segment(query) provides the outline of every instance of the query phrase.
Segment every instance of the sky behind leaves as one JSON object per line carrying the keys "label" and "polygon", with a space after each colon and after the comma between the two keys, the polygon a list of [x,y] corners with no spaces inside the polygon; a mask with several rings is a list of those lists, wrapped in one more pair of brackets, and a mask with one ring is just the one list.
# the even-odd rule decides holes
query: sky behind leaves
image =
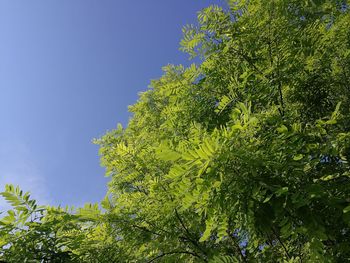
{"label": "sky behind leaves", "polygon": [[[5,183],[19,184],[26,191],[31,191],[34,197],[45,203],[81,205],[86,202],[97,202],[104,196],[108,179],[104,177],[104,169],[99,166],[98,147],[92,144],[91,140],[104,134],[106,130],[115,128],[118,122],[126,125],[129,115],[126,107],[137,100],[137,93],[147,89],[150,80],[161,76],[161,67],[169,63],[189,63],[187,55],[178,50],[182,26],[196,21],[196,11],[211,4],[224,4],[223,0],[189,0],[174,1],[154,0],[150,1],[90,0],[33,1],[1,0],[0,5],[0,186],[2,190]],[[4,206],[4,201],[0,200],[0,211]]]}

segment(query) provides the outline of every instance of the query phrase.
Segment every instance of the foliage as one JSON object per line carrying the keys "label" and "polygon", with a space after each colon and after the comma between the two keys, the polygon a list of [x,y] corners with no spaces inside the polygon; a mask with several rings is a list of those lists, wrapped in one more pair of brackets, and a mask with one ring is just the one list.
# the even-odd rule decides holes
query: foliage
{"label": "foliage", "polygon": [[112,262],[117,260],[120,255],[111,231],[107,223],[103,221],[102,216],[97,204],[88,204],[81,208],[75,211],[71,208],[62,209],[61,207],[37,206],[35,201],[30,199],[29,193],[24,193],[18,188],[11,185],[7,185],[5,191],[0,194],[14,207],[0,221],[0,258],[1,262],[11,262],[15,263],[20,262]]}
{"label": "foliage", "polygon": [[[348,160],[350,156],[350,85],[350,16],[347,1],[335,0],[275,0],[271,1],[253,0],[230,1],[228,11],[214,5],[198,13],[198,25],[185,26],[181,49],[194,57],[199,56],[201,63],[187,67],[170,65],[164,67],[164,76],[151,82],[151,88],[140,95],[139,101],[129,109],[134,114],[126,128],[119,126],[96,141],[100,146],[101,161],[111,179],[109,186],[110,199],[104,201],[105,213],[97,220],[80,221],[81,215],[58,210],[70,219],[63,224],[76,229],[84,238],[58,236],[69,243],[57,250],[70,255],[83,255],[90,252],[77,250],[74,242],[90,242],[90,231],[96,231],[95,224],[102,224],[109,243],[97,238],[98,251],[111,244],[120,262],[344,262],[350,261],[350,177]],[[50,218],[57,218],[46,209],[39,228],[50,222],[49,231],[56,229],[61,222],[53,224]],[[31,233],[27,228],[13,232],[25,237]],[[16,248],[17,243],[12,241],[5,252]]]}

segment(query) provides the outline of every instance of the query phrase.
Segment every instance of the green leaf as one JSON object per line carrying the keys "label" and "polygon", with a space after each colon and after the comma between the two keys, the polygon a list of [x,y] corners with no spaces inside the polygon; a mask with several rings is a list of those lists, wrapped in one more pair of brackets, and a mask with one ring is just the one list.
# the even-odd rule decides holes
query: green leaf
{"label": "green leaf", "polygon": [[302,159],[303,159],[304,155],[302,154],[298,154],[294,156],[293,159],[293,160],[298,161]]}
{"label": "green leaf", "polygon": [[264,203],[265,203],[269,202],[273,195],[271,194],[265,198],[263,202]]}
{"label": "green leaf", "polygon": [[343,213],[346,213],[350,212],[350,205],[348,206],[343,209]]}
{"label": "green leaf", "polygon": [[281,125],[278,129],[277,127],[277,131],[280,133],[284,133],[288,132],[288,128],[284,125]]}
{"label": "green leaf", "polygon": [[215,225],[213,218],[210,218],[206,220],[206,226],[205,230],[202,235],[200,239],[199,238],[199,242],[203,242],[209,239],[209,238],[211,234],[214,229],[214,223]]}
{"label": "green leaf", "polygon": [[279,196],[283,195],[288,192],[289,188],[287,187],[281,187],[283,188],[279,188],[276,192],[275,190],[276,196],[280,197]]}

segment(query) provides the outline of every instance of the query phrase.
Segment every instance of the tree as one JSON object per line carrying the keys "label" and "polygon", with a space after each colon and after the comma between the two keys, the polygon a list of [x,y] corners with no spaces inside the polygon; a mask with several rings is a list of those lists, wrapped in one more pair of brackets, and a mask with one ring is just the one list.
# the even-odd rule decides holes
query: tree
{"label": "tree", "polygon": [[101,218],[112,231],[110,238],[118,244],[115,253],[124,253],[118,258],[122,262],[347,262],[350,258],[350,186],[349,160],[350,156],[350,100],[350,16],[347,1],[322,0],[286,1],[239,0],[229,2],[228,10],[212,5],[198,13],[198,26],[185,26],[181,49],[193,57],[199,56],[200,63],[188,67],[169,65],[164,68],[164,76],[151,82],[151,88],[140,95],[139,101],[129,109],[134,114],[126,128],[119,126],[96,141],[100,146],[101,160],[111,178],[108,197],[104,202],[106,211]]}
{"label": "tree", "polygon": [[125,258],[115,242],[113,231],[108,223],[104,221],[103,215],[99,209],[97,204],[86,204],[83,208],[75,209],[68,207],[64,209],[59,207],[38,206],[35,200],[31,200],[29,193],[25,193],[17,187],[11,185],[7,185],[5,191],[0,194],[14,207],[0,221],[0,262],[16,263],[19,262],[55,262],[59,263],[74,262],[117,262]]}
{"label": "tree", "polygon": [[102,162],[111,178],[110,190],[113,195],[115,222],[120,222],[121,232],[126,244],[133,244],[134,251],[143,259],[170,262],[205,262],[221,256],[230,256],[233,261],[248,262],[343,262],[349,260],[349,165],[349,94],[350,58],[349,11],[346,1],[267,1],[256,0],[252,1],[230,1],[229,11],[213,5],[199,13],[199,26],[185,26],[181,48],[193,57],[200,56],[202,63],[188,67],[170,65],[164,68],[164,75],[151,83],[151,89],[143,93],[137,103],[129,108],[134,115],[125,129],[119,128],[100,139]]}

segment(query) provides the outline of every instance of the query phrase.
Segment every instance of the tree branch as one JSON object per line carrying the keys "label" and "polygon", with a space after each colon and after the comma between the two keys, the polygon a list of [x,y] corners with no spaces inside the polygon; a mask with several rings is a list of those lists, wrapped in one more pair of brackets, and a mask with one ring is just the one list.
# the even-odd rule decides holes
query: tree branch
{"label": "tree branch", "polygon": [[186,236],[188,241],[190,242],[196,247],[206,256],[207,256],[207,254],[205,250],[194,240],[192,239],[192,235],[189,231],[187,227],[185,225],[183,221],[178,213],[177,209],[175,207],[175,214],[182,227],[183,227],[187,235]]}
{"label": "tree branch", "polygon": [[273,233],[283,248],[288,258],[291,259],[291,257],[287,249],[277,233],[276,232],[274,228],[272,226],[271,228]]}

